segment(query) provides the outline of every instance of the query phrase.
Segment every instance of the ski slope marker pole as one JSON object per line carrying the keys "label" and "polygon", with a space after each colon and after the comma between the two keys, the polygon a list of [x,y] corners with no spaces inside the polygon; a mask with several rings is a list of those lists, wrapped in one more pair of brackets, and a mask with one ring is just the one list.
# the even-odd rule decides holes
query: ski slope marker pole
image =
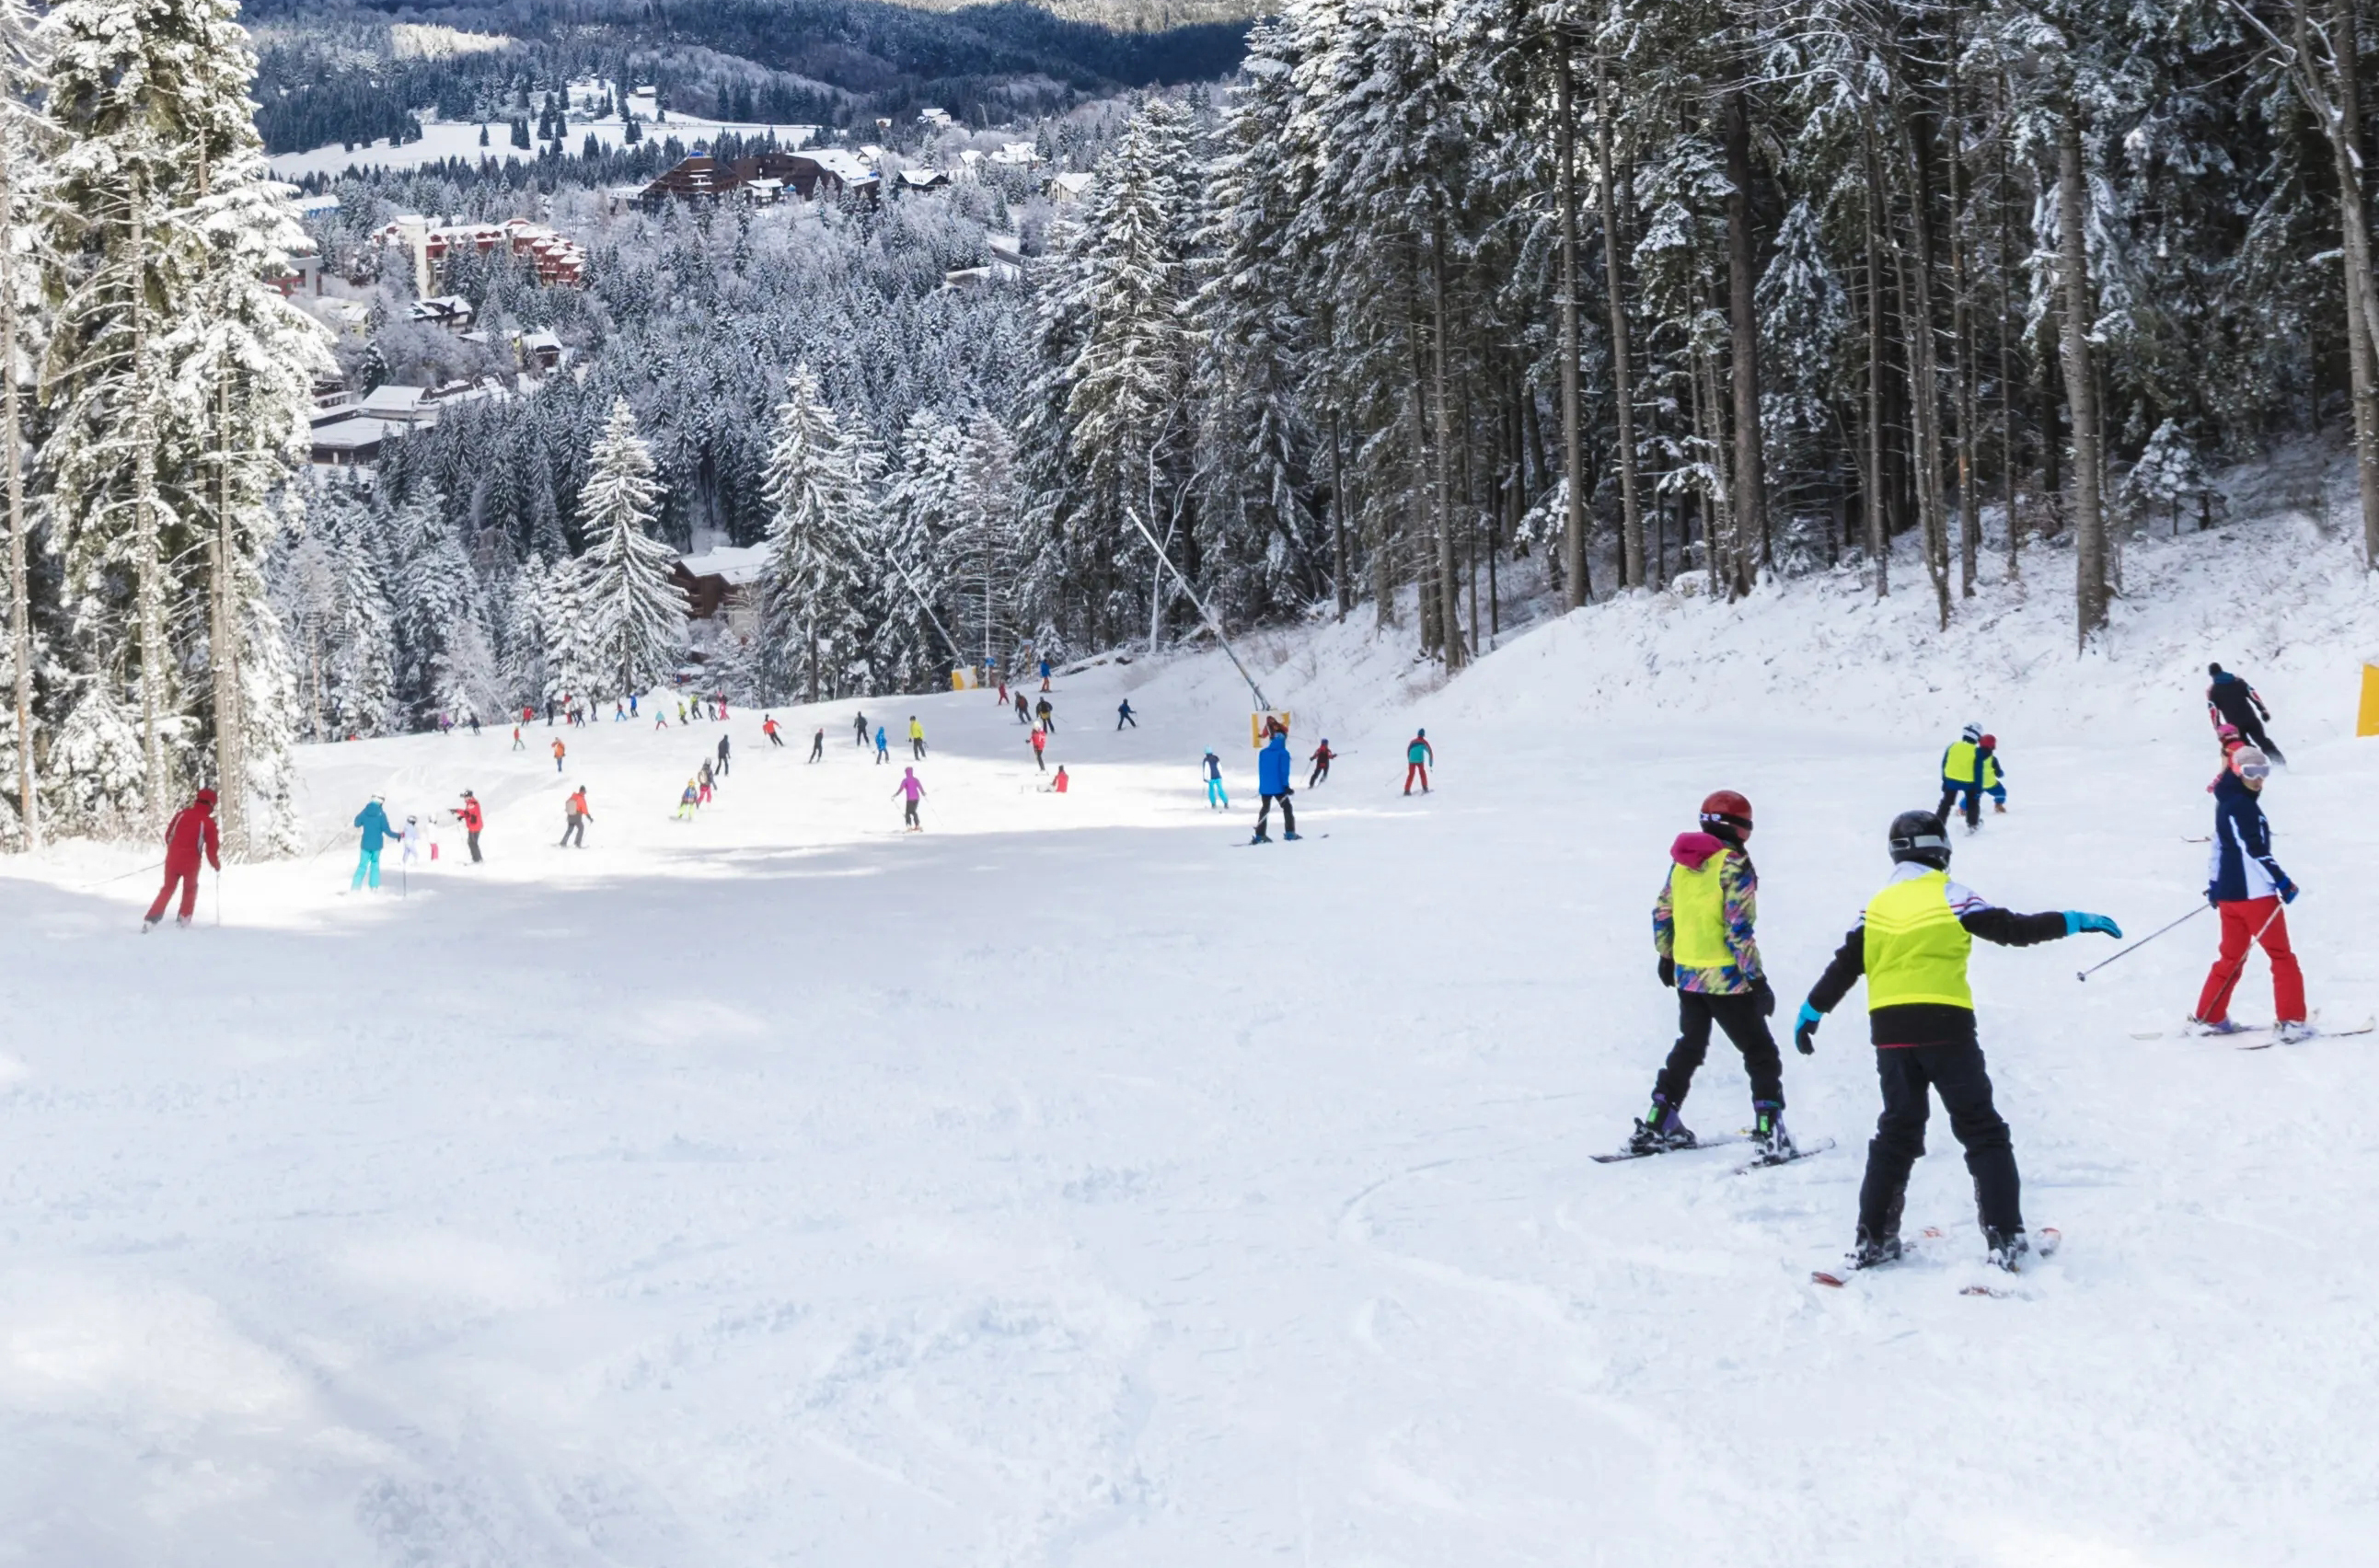
{"label": "ski slope marker pole", "polygon": [[2156,931],[2119,950],[2107,959],[2077,972],[2077,981],[2085,982],[2091,974],[2150,943],[2213,906],[2201,902],[2186,914]]}

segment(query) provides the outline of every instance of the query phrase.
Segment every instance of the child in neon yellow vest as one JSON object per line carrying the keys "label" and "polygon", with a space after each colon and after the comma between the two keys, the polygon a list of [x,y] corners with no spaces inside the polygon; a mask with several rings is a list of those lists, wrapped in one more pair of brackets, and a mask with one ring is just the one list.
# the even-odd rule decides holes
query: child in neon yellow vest
{"label": "child in neon yellow vest", "polygon": [[1941,816],[1922,811],[1901,814],[1889,837],[1894,874],[1870,902],[1799,1010],[1794,1042],[1805,1052],[1812,1050],[1818,1022],[1864,974],[1884,1107],[1868,1151],[1852,1266],[1864,1269],[1901,1256],[1900,1226],[1909,1170],[1923,1152],[1930,1091],[1938,1092],[1974,1180],[1980,1220],[1992,1262],[2012,1270],[2029,1249],[2020,1208],[2020,1180],[2008,1128],[1992,1104],[1992,1087],[1976,1034],[1967,964],[1974,937],[2018,947],[2092,930],[2119,938],[2119,928],[2107,916],[2072,911],[2022,914],[1998,908],[1948,877],[1950,849]]}
{"label": "child in neon yellow vest", "polygon": [[1781,1055],[1766,1021],[1774,1011],[1774,995],[1763,969],[1755,936],[1757,878],[1744,845],[1753,828],[1751,803],[1738,792],[1721,790],[1704,800],[1699,831],[1679,835],[1671,848],[1672,865],[1653,910],[1653,931],[1660,980],[1678,990],[1680,1034],[1657,1079],[1648,1113],[1636,1121],[1625,1152],[1646,1154],[1695,1147],[1696,1140],[1678,1115],[1709,1043],[1713,1024],[1721,1029],[1743,1055],[1754,1099],[1754,1131],[1763,1160],[1791,1159],[1795,1150],[1782,1122]]}

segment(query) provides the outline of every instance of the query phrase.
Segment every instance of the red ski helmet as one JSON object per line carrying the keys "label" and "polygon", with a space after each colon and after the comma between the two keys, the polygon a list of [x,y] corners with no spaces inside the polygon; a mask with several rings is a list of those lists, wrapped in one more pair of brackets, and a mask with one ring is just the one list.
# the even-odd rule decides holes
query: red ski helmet
{"label": "red ski helmet", "polygon": [[1700,821],[1705,829],[1731,829],[1736,833],[1749,832],[1753,826],[1753,808],[1747,799],[1740,793],[1730,790],[1722,790],[1708,795],[1700,806]]}
{"label": "red ski helmet", "polygon": [[199,803],[210,805],[216,803],[218,797],[216,791],[211,788],[201,788],[196,793],[195,799]]}
{"label": "red ski helmet", "polygon": [[1980,744],[1985,749],[1996,749],[1996,736],[1988,734],[1984,734],[1981,739]]}

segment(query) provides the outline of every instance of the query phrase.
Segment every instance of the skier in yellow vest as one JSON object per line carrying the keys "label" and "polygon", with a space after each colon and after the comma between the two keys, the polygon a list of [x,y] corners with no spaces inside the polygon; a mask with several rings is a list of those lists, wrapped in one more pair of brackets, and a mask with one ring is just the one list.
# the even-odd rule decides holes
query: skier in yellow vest
{"label": "skier in yellow vest", "polygon": [[2089,931],[2121,936],[2109,917],[2075,911],[2019,914],[1992,905],[1947,875],[1951,850],[1939,814],[1914,810],[1895,817],[1889,835],[1893,875],[1872,899],[1799,1010],[1794,1038],[1803,1052],[1812,1051],[1818,1022],[1864,974],[1883,1104],[1862,1184],[1854,1269],[1887,1263],[1901,1256],[1900,1227],[1908,1174],[1924,1151],[1929,1089],[1938,1092],[1967,1161],[1991,1262],[2013,1271],[2029,1249],[2020,1209],[2020,1179],[2008,1128],[1992,1104],[1992,1087],[1977,1036],[1967,967],[1974,937],[2017,947]]}
{"label": "skier in yellow vest", "polygon": [[1744,845],[1753,828],[1751,803],[1735,790],[1720,790],[1702,802],[1699,831],[1682,834],[1672,843],[1672,865],[1652,913],[1660,982],[1678,990],[1680,1034],[1655,1083],[1650,1108],[1636,1125],[1624,1153],[1648,1154],[1695,1147],[1695,1136],[1678,1117],[1694,1075],[1705,1058],[1713,1025],[1722,1029],[1744,1057],[1754,1100],[1755,1135],[1763,1163],[1791,1159],[1795,1152],[1782,1123],[1781,1060],[1766,1020],[1774,1012],[1775,997],[1763,971],[1755,935],[1757,878]]}
{"label": "skier in yellow vest", "polygon": [[1946,826],[1952,809],[1962,794],[1962,808],[1969,832],[1979,830],[1981,797],[1986,787],[1982,729],[1977,724],[1967,725],[1959,740],[1946,749],[1941,766],[1942,795],[1936,814]]}

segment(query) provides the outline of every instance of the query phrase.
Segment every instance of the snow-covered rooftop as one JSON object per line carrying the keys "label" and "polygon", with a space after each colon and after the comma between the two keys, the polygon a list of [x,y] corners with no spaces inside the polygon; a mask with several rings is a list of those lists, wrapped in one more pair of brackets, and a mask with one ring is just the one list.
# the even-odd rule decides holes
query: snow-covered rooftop
{"label": "snow-covered rooftop", "polygon": [[731,585],[741,585],[759,580],[767,571],[768,552],[766,546],[719,547],[696,554],[681,557],[680,562],[690,574],[696,577],[718,576]]}

